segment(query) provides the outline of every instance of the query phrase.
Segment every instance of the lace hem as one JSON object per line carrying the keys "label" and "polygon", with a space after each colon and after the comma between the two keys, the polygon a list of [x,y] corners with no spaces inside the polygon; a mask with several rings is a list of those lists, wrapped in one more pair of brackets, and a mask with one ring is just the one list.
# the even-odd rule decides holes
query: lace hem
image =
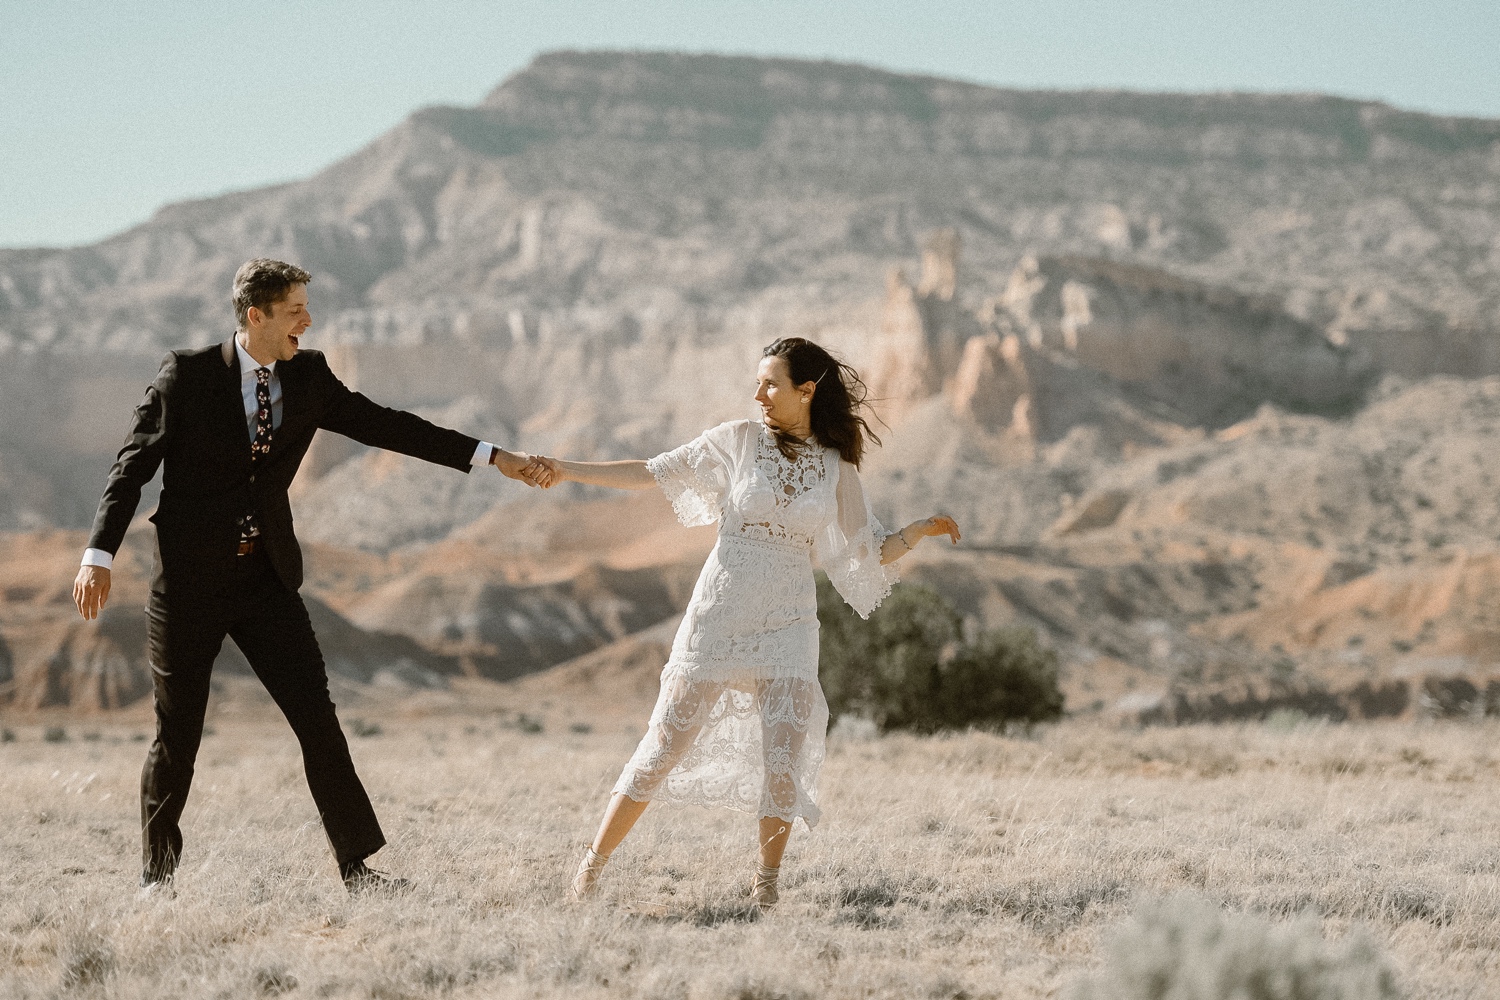
{"label": "lace hem", "polygon": [[704,482],[692,465],[671,451],[647,460],[647,467],[669,500],[680,523],[688,527],[702,526],[718,522],[722,515],[719,499],[720,491],[717,484]]}
{"label": "lace hem", "polygon": [[801,817],[810,828],[821,815],[816,799],[818,773],[824,758],[829,709],[817,680],[798,678],[763,680],[743,686],[690,677],[666,675],[646,732],[613,788],[639,802],[652,800],[728,808],[789,821]]}
{"label": "lace hem", "polygon": [[899,572],[894,563],[883,565],[879,563],[879,554],[884,542],[892,533],[883,531],[874,531],[866,527],[843,552],[829,560],[825,570],[836,589],[846,602],[862,619],[866,619],[890,594],[894,586],[900,579]]}
{"label": "lace hem", "polygon": [[789,809],[769,807],[762,801],[704,793],[697,789],[677,789],[669,781],[653,789],[639,787],[634,774],[627,773],[621,776],[610,794],[622,794],[638,802],[647,801],[664,804],[727,808],[765,818],[776,818],[790,824],[801,818],[809,831],[816,827],[822,815],[821,809],[812,801],[801,801]]}

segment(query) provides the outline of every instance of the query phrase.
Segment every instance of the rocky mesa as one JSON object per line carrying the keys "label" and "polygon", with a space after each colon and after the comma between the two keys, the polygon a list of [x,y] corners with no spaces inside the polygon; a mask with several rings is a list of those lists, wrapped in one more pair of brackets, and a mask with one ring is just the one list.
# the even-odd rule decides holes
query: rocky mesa
{"label": "rocky mesa", "polygon": [[[162,351],[227,337],[229,276],[250,255],[292,258],[315,272],[313,345],[353,387],[507,445],[585,457],[646,456],[749,410],[749,377],[762,344],[791,333],[822,339],[857,363],[879,395],[885,443],[865,471],[880,515],[895,524],[943,508],[965,523],[965,549],[917,557],[908,574],[943,588],[977,622],[1030,621],[1065,651],[1074,705],[1193,683],[1234,683],[1298,671],[1379,678],[1428,669],[1482,675],[1491,668],[1480,599],[1495,541],[1484,499],[1491,475],[1490,378],[1500,375],[1500,122],[1436,117],[1317,95],[1168,95],[1010,91],[833,63],[653,53],[544,54],[475,107],[424,108],[346,160],[300,182],[163,208],[151,221],[88,248],[0,251],[0,520],[11,545],[77,546],[127,416]],[[345,623],[359,662],[377,663],[361,636],[401,635],[422,675],[514,676],[585,652],[675,613],[708,538],[675,528],[665,507],[576,489],[531,496],[494,476],[448,476],[332,438],[319,441],[295,489],[299,532],[317,548],[310,592]],[[0,620],[13,703],[38,704],[40,664],[97,662],[70,625],[50,578],[8,584]],[[1420,621],[1394,595],[1433,593]]]}

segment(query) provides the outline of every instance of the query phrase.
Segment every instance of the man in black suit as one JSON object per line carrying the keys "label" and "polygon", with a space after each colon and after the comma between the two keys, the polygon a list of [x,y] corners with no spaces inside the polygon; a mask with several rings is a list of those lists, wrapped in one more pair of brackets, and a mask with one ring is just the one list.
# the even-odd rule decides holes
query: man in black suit
{"label": "man in black suit", "polygon": [[302,556],[293,528],[288,489],[318,428],[465,472],[473,465],[491,464],[517,480],[527,459],[407,413],[379,406],[339,382],[321,352],[298,349],[298,339],[309,326],[307,271],[279,261],[257,258],[240,267],[232,285],[238,332],[221,346],[169,353],[135,413],[134,422],[109,476],[74,589],[75,602],[86,619],[95,618],[109,596],[111,564],[139,502],[142,487],[163,467],[163,486],[154,521],[158,544],[147,612],[157,730],[142,775],[143,889],[147,894],[168,888],[183,847],[179,825],[201,741],[211,668],[226,634],[234,640],[287,719],[300,743],[309,785],[346,886],[351,892],[408,885],[367,867],[364,860],[386,843],[369,799],[357,775],[328,690],[325,665],[298,589],[303,581]]}

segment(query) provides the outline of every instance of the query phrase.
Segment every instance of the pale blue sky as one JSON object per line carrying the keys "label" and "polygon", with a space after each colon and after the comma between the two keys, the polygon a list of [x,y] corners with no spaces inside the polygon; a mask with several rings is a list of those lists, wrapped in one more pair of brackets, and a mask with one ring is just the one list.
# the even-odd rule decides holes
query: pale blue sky
{"label": "pale blue sky", "polygon": [[973,2],[637,0],[627,3],[334,0],[312,2],[191,0],[0,0],[0,246],[90,243],[145,219],[163,203],[305,176],[368,142],[420,106],[437,103],[471,104],[541,51],[560,48],[634,48],[818,57],[1025,88],[1122,88],[1155,91],[1313,91],[1388,101],[1402,108],[1500,118],[1500,0],[1214,0]]}

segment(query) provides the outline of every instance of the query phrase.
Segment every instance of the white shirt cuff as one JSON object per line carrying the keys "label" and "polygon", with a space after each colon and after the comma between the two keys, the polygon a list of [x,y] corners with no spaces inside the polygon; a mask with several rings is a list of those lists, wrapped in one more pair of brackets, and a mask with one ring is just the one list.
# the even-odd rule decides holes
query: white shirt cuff
{"label": "white shirt cuff", "polygon": [[112,571],[113,555],[106,551],[94,548],[87,548],[83,556],[81,566],[95,566]]}
{"label": "white shirt cuff", "polygon": [[488,442],[480,441],[471,459],[470,466],[481,466],[490,464],[492,452],[496,447]]}

